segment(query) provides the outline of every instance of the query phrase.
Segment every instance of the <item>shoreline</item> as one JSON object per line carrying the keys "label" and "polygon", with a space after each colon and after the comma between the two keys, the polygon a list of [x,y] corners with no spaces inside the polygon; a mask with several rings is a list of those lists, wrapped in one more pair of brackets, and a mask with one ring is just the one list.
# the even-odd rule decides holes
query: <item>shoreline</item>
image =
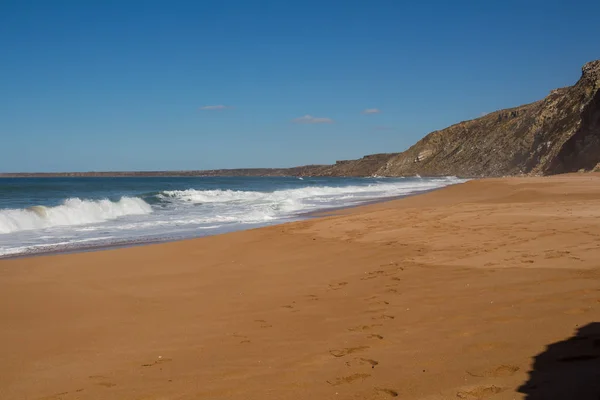
{"label": "shoreline", "polygon": [[[338,215],[348,209],[352,209],[391,201],[399,200],[407,197],[416,196],[437,190],[443,189],[445,187],[430,189],[402,195],[378,198],[363,202],[358,204],[328,208],[300,213],[287,219],[283,219],[277,222],[269,223],[262,225],[244,228],[242,224],[241,228],[217,233],[194,236],[174,238],[157,239],[122,242],[111,244],[90,245],[73,248],[68,248],[10,255],[0,255],[0,260],[6,260],[66,254],[86,253],[118,249],[154,245],[164,243],[172,243],[182,241],[198,239],[207,237],[223,235],[235,232],[240,232],[303,221],[313,218],[320,218],[330,216]],[[462,183],[456,183],[444,187],[457,185]]]}
{"label": "shoreline", "polygon": [[[450,398],[508,400],[564,393],[574,387],[581,391],[594,390],[592,372],[599,369],[600,349],[592,344],[600,338],[600,244],[600,174],[576,174],[551,177],[485,179],[454,185],[423,194],[351,208],[335,215],[196,239],[92,252],[0,260],[0,342],[2,346],[0,398],[71,400],[95,399],[303,399],[307,398],[440,400]],[[573,363],[552,362],[556,350]]]}
{"label": "shoreline", "polygon": [[340,215],[344,215],[347,210],[351,210],[356,208],[372,206],[373,205],[400,200],[411,197],[422,195],[449,187],[463,184],[467,182],[463,182],[459,183],[455,183],[447,186],[424,190],[408,194],[375,199],[355,205],[336,207],[308,212],[300,215],[304,215],[310,218],[320,218]]}

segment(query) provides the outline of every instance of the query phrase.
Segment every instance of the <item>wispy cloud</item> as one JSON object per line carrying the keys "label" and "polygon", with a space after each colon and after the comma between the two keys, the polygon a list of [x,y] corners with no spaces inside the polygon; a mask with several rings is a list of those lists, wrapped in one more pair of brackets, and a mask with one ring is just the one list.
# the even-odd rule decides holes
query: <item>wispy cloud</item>
{"label": "wispy cloud", "polygon": [[372,108],[370,109],[366,109],[362,111],[362,114],[376,114],[381,113],[381,110],[380,110],[376,108]]}
{"label": "wispy cloud", "polygon": [[231,107],[223,105],[208,105],[198,108],[201,110],[222,110],[231,108]]}
{"label": "wispy cloud", "polygon": [[319,117],[314,117],[310,115],[306,115],[295,119],[291,121],[299,124],[330,124],[334,122],[333,120],[329,118]]}

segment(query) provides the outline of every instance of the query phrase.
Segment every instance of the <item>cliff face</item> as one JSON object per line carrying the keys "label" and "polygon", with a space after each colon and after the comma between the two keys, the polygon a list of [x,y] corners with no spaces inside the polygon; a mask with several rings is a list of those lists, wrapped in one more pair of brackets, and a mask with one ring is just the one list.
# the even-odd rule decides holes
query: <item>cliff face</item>
{"label": "cliff face", "polygon": [[366,170],[359,168],[364,159],[332,167],[325,171],[329,175],[345,175],[348,170],[360,175],[407,176],[419,174],[423,176],[455,175],[468,177],[525,174],[552,174],[593,169],[600,161],[600,59],[584,65],[581,78],[574,86],[554,90],[543,100],[518,107],[494,112],[477,119],[459,123],[439,131],[432,132],[406,151],[387,157],[378,157],[379,167],[374,170],[373,165]]}
{"label": "cliff face", "polygon": [[305,175],[318,176],[370,176],[377,175],[379,170],[392,158],[399,153],[383,153],[364,156],[363,158],[356,160],[348,160],[338,161],[333,165],[320,166],[316,168],[309,168],[302,171]]}

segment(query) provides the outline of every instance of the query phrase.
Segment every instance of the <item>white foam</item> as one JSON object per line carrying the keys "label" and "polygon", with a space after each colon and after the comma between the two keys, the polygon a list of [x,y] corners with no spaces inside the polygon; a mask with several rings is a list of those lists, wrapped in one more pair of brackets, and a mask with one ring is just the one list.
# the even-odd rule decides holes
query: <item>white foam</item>
{"label": "white foam", "polygon": [[260,202],[276,204],[285,202],[289,206],[303,208],[298,202],[307,201],[320,203],[345,199],[359,198],[374,198],[399,195],[427,190],[462,181],[458,178],[449,177],[416,182],[410,184],[386,183],[375,183],[370,185],[337,187],[327,186],[317,186],[280,190],[268,192],[225,190],[197,190],[193,189],[183,190],[165,191],[160,194],[161,199],[171,201],[178,201],[196,204],[221,203],[239,203]]}
{"label": "white foam", "polygon": [[348,186],[306,185],[267,191],[213,189],[209,190],[194,189],[161,191],[153,200],[160,200],[153,207],[138,197],[122,197],[119,201],[68,199],[61,204],[53,207],[36,206],[25,209],[0,209],[0,257],[19,254],[32,254],[40,252],[79,248],[93,245],[98,246],[192,237],[241,229],[297,219],[304,213],[323,209],[361,204],[368,201],[416,193],[465,181],[454,177],[433,178],[379,179]]}
{"label": "white foam", "polygon": [[371,199],[385,197],[389,197],[428,190],[454,183],[459,183],[463,181],[455,177],[425,180],[409,183],[397,183],[380,182],[369,185],[336,187],[332,186],[313,186],[291,189],[278,190],[271,192],[262,192],[238,190],[197,190],[193,189],[164,191],[158,196],[163,200],[196,204],[232,203],[243,204],[258,203],[271,205],[279,210],[292,211],[301,210],[310,204],[319,203],[335,203],[338,207],[341,200],[359,200],[367,198]]}
{"label": "white foam", "polygon": [[[352,205],[379,198],[391,197],[420,192],[463,181],[454,177],[434,179],[422,179],[410,181],[378,181],[367,185],[337,186],[310,186],[288,189],[283,189],[267,192],[236,190],[199,190],[193,189],[165,191],[161,192],[158,197],[176,207],[187,209],[186,213],[190,219],[200,223],[227,223],[250,224],[267,222],[290,218],[300,213],[335,207]],[[191,206],[201,206],[201,208],[189,208]],[[197,215],[201,210],[201,215]]]}
{"label": "white foam", "polygon": [[128,215],[135,215],[148,214],[152,212],[151,206],[139,198],[122,197],[119,201],[115,202],[106,199],[100,200],[84,200],[77,198],[65,199],[62,204],[54,207],[35,206],[25,209],[10,209],[0,210],[0,233],[7,233],[61,226],[83,225],[111,220]]}

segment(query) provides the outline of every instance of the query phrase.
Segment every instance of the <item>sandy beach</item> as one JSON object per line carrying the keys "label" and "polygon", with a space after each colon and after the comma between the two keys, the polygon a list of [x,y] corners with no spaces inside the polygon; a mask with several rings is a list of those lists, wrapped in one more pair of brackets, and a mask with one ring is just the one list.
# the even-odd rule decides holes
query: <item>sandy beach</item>
{"label": "sandy beach", "polygon": [[58,255],[0,261],[0,399],[389,399],[501,399],[598,398],[600,362],[600,174],[575,174],[540,178],[512,178],[472,181],[421,195],[339,211],[333,216],[186,241],[87,253]]}

